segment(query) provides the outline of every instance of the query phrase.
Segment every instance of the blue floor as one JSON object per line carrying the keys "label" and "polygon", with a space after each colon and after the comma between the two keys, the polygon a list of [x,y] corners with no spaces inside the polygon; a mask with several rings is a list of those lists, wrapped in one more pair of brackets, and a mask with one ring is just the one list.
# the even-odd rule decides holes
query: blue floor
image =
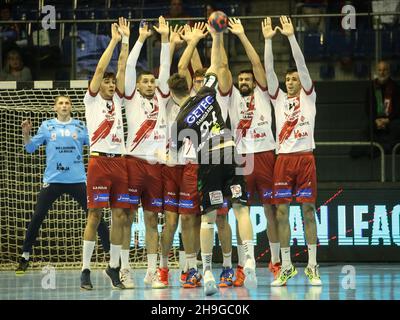
{"label": "blue floor", "polygon": [[[93,291],[81,291],[79,287],[80,279],[80,270],[56,270],[52,273],[43,273],[39,271],[28,271],[24,276],[16,276],[14,272],[8,271],[0,272],[0,300],[109,300],[230,300],[352,300],[400,300],[400,264],[354,264],[348,268],[346,264],[328,265],[320,266],[321,279],[323,283],[322,287],[313,287],[309,285],[304,273],[304,266],[297,266],[298,274],[288,282],[287,287],[274,288],[269,285],[272,280],[272,276],[266,268],[258,268],[257,273],[259,285],[257,289],[235,288],[228,288],[220,289],[218,293],[210,297],[204,297],[203,288],[189,289],[181,288],[178,281],[178,269],[171,270],[170,288],[164,289],[156,289],[146,288],[143,282],[145,269],[134,269],[135,290],[112,290],[109,279],[104,276],[102,270],[92,270]],[[218,280],[220,268],[215,265],[214,274]]]}

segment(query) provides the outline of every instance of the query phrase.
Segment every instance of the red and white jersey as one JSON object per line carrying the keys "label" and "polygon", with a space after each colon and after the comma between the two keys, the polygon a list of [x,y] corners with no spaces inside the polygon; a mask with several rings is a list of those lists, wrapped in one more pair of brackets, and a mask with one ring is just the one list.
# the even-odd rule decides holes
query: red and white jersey
{"label": "red and white jersey", "polygon": [[126,144],[126,150],[127,154],[143,159],[150,162],[159,162],[156,152],[166,153],[167,137],[166,105],[169,99],[169,95],[164,95],[157,87],[154,95],[152,99],[148,99],[140,94],[136,88],[131,97],[126,97],[125,104],[128,132]]}
{"label": "red and white jersey", "polygon": [[308,94],[302,88],[299,96],[288,98],[287,94],[280,89],[277,92],[276,96],[270,97],[275,110],[277,137],[277,153],[292,153],[315,149],[314,132],[316,109],[316,94],[313,86]]}
{"label": "red and white jersey", "polygon": [[121,154],[125,154],[124,133],[123,128],[122,111],[123,97],[117,90],[114,94],[112,100],[106,100],[101,97],[100,93],[92,93],[89,88],[84,97],[85,113],[90,142],[90,152],[94,151],[106,153]]}
{"label": "red and white jersey", "polygon": [[270,100],[267,90],[263,89],[256,85],[253,96],[242,96],[239,90],[233,85],[230,94],[230,103],[229,112],[231,127],[236,145],[239,154],[246,154],[274,150],[276,145],[271,128],[272,121]]}

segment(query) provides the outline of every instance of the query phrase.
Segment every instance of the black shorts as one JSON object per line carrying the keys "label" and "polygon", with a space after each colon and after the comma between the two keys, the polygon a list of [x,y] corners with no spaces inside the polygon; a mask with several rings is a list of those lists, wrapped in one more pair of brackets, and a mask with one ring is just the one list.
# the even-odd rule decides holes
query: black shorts
{"label": "black shorts", "polygon": [[204,214],[215,209],[221,208],[223,206],[224,198],[225,197],[232,203],[242,203],[243,205],[247,205],[247,193],[245,180],[243,175],[242,168],[236,163],[234,155],[234,147],[226,147],[222,149],[210,152],[209,163],[205,163],[204,158],[203,158],[198,170],[198,189],[200,197],[201,208],[201,213]]}

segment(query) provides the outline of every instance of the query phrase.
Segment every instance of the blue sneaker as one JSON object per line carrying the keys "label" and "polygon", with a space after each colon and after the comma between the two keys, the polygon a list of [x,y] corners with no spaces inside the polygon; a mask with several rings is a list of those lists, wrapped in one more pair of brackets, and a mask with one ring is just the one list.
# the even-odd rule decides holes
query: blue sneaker
{"label": "blue sneaker", "polygon": [[183,287],[186,288],[195,288],[199,286],[201,286],[201,281],[202,277],[195,268],[190,268],[192,269],[188,270],[186,280],[183,284]]}
{"label": "blue sneaker", "polygon": [[220,280],[219,287],[232,287],[233,285],[234,270],[232,268],[228,267],[223,267],[223,269],[220,276]]}

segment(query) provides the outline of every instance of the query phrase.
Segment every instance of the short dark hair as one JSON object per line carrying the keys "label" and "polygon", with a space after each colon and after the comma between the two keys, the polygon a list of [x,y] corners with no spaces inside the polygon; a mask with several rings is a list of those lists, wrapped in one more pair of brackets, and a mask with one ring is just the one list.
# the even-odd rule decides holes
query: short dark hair
{"label": "short dark hair", "polygon": [[116,76],[114,72],[105,72],[103,75],[103,79],[116,79]]}
{"label": "short dark hair", "polygon": [[189,90],[187,82],[186,77],[181,75],[178,73],[174,73],[168,80],[168,85],[170,89],[177,97],[181,98],[186,96],[189,95]]}
{"label": "short dark hair", "polygon": [[243,69],[239,71],[238,75],[245,73],[251,74],[253,78],[254,81],[255,79],[255,77],[252,69]]}
{"label": "short dark hair", "polygon": [[286,75],[289,74],[296,72],[298,72],[297,68],[295,67],[289,67],[286,72]]}
{"label": "short dark hair", "polygon": [[146,70],[142,70],[144,71],[141,71],[138,75],[136,82],[139,82],[140,81],[142,76],[147,75],[151,75],[155,76],[154,75],[151,71]]}
{"label": "short dark hair", "polygon": [[66,95],[59,95],[55,97],[54,101],[54,105],[56,105],[59,99],[62,98],[67,98],[70,102],[72,105],[72,101],[70,97]]}
{"label": "short dark hair", "polygon": [[202,68],[198,69],[194,72],[193,77],[193,78],[200,77],[204,77],[206,73],[207,69],[208,68]]}

